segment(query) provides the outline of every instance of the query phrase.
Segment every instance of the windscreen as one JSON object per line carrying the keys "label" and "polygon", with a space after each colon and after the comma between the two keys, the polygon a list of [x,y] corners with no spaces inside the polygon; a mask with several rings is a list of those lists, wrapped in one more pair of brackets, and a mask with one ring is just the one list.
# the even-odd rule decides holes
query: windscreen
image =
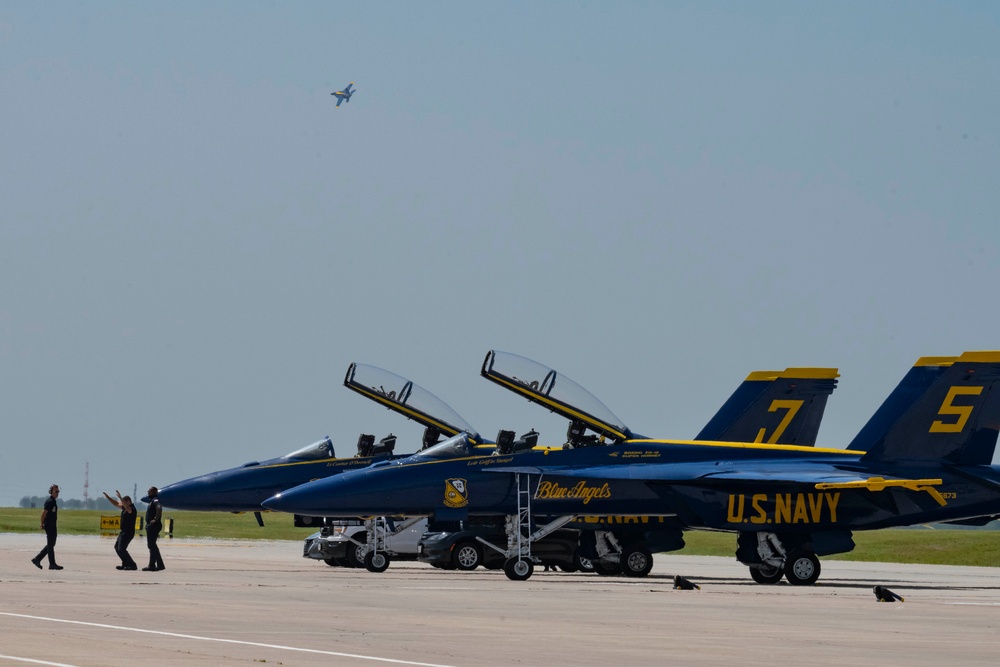
{"label": "windscreen", "polygon": [[471,444],[465,433],[459,433],[459,434],[418,453],[413,455],[406,460],[399,461],[405,463],[411,460],[424,460],[428,459],[439,460],[463,457],[473,455],[473,449]]}
{"label": "windscreen", "polygon": [[288,454],[282,458],[293,460],[302,461],[328,459],[336,457],[331,437],[326,438]]}

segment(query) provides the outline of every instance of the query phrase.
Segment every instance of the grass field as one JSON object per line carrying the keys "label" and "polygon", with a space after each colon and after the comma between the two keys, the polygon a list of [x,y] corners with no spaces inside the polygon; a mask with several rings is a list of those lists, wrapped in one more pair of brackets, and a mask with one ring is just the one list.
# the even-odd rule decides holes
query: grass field
{"label": "grass field", "polygon": [[[857,548],[849,553],[823,558],[840,560],[985,566],[1000,567],[1000,530],[936,530],[932,528],[915,528],[859,532],[853,534]],[[208,512],[182,512],[164,511],[164,518],[174,519],[173,536],[179,538],[302,540],[316,529],[293,527],[290,515],[264,513],[265,527],[258,526],[253,516]],[[686,547],[678,553],[694,555],[734,556],[735,538],[733,534],[691,531],[685,534]],[[59,534],[100,534],[100,516],[116,516],[118,511],[68,510],[59,511]],[[0,532],[37,532],[41,541],[45,541],[39,526],[40,509],[0,508]]]}

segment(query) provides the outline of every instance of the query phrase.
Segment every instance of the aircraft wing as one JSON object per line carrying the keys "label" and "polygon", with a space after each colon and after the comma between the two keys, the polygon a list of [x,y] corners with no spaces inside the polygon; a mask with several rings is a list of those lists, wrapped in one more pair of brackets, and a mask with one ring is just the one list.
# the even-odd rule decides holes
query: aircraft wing
{"label": "aircraft wing", "polygon": [[342,95],[337,94],[337,102],[336,107],[339,107],[344,100],[346,98]]}

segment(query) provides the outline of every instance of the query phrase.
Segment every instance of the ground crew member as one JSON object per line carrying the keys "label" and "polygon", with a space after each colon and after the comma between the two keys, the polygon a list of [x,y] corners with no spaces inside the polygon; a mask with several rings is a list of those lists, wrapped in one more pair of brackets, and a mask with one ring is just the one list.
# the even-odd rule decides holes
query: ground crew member
{"label": "ground crew member", "polygon": [[47,540],[45,548],[31,561],[35,566],[42,570],[41,559],[47,556],[50,570],[63,570],[62,566],[56,564],[54,550],[57,537],[57,505],[56,501],[60,490],[58,485],[50,485],[49,495],[44,504],[40,519],[40,528],[45,531]]}
{"label": "ground crew member", "polygon": [[149,566],[141,569],[145,571],[157,571],[165,569],[159,549],[157,545],[157,540],[161,529],[162,507],[158,497],[158,487],[152,486],[148,491],[149,502],[146,515],[146,529],[147,545],[150,553]]}
{"label": "ground crew member", "polygon": [[121,565],[115,567],[119,570],[137,570],[138,566],[127,551],[128,546],[134,537],[137,511],[129,495],[122,497],[120,492],[116,490],[117,501],[104,492],[104,496],[107,500],[121,510],[120,521],[120,532],[115,544],[115,551],[121,561]]}

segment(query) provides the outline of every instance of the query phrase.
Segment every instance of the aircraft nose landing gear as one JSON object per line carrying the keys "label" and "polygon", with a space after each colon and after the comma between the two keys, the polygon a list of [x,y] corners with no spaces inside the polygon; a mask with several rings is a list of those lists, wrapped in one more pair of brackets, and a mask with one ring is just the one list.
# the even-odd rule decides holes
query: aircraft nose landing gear
{"label": "aircraft nose landing gear", "polygon": [[520,559],[516,557],[512,557],[507,560],[504,565],[504,571],[507,577],[514,581],[523,581],[528,579],[532,575],[534,566],[530,560]]}

